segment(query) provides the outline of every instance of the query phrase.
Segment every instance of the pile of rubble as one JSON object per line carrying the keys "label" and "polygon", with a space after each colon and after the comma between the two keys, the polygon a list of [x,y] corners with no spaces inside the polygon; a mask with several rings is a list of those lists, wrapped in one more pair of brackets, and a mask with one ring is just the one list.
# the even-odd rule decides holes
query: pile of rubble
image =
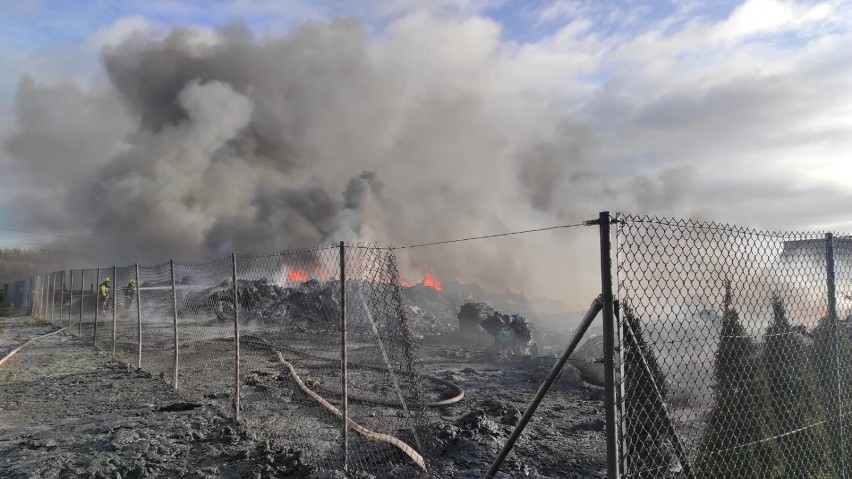
{"label": "pile of rubble", "polygon": [[[333,321],[340,317],[339,301],[335,293],[339,286],[335,286],[334,282],[322,283],[312,279],[293,287],[284,287],[269,283],[266,278],[252,281],[238,280],[237,287],[240,315],[246,321],[276,322],[285,320],[296,322],[304,322]],[[209,303],[219,320],[233,320],[233,291],[224,282],[216,291],[208,292]]]}
{"label": "pile of rubble", "polygon": [[518,314],[511,315],[500,313],[484,303],[467,303],[462,306],[457,316],[459,321],[459,331],[466,335],[472,335],[483,330],[495,338],[491,348],[501,354],[522,356],[539,355],[539,349],[532,337],[529,325],[524,317]]}
{"label": "pile of rubble", "polygon": [[453,321],[444,316],[438,316],[425,310],[419,306],[408,304],[405,308],[407,318],[411,327],[412,332],[417,339],[422,339],[426,337],[442,336],[454,334],[457,332]]}

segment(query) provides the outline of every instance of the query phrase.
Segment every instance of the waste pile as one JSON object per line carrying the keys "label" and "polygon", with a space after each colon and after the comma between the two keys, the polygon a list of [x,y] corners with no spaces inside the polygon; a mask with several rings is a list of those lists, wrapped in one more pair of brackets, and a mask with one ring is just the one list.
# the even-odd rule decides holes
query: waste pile
{"label": "waste pile", "polygon": [[[257,280],[237,280],[237,290],[241,319],[246,321],[277,322],[286,319],[293,322],[335,321],[340,315],[340,307],[336,292],[340,288],[333,282],[321,283],[316,280],[309,280],[292,287],[284,287],[269,283],[266,278]],[[233,292],[228,281],[223,283],[213,290],[202,294],[208,296],[208,303],[219,320],[233,320]]]}
{"label": "waste pile", "polygon": [[447,316],[436,315],[416,305],[406,304],[405,309],[406,313],[406,317],[409,322],[413,334],[415,338],[420,339],[427,337],[439,337],[454,334],[457,332],[453,321]]}
{"label": "waste pile", "polygon": [[471,333],[476,331],[473,325],[478,321],[478,326],[494,337],[494,342],[491,347],[500,354],[526,356],[539,354],[539,349],[532,337],[529,325],[524,317],[519,314],[508,315],[495,310],[486,304],[481,303],[467,303],[462,306],[457,316],[459,320],[459,329]]}
{"label": "waste pile", "polygon": [[459,333],[470,336],[482,331],[482,323],[496,313],[495,309],[483,302],[477,302],[475,303],[466,303],[462,305],[457,315],[459,322]]}
{"label": "waste pile", "polygon": [[438,291],[420,284],[401,288],[402,298],[406,305],[406,310],[411,327],[415,337],[422,339],[423,337],[434,336],[455,335],[457,331],[453,318],[461,303],[455,296]]}

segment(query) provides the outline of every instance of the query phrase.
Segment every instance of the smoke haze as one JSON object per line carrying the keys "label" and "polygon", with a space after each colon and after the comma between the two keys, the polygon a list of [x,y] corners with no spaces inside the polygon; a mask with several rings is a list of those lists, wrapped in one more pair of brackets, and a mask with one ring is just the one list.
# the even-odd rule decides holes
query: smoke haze
{"label": "smoke haze", "polygon": [[[552,45],[522,45],[506,39],[499,23],[478,15],[441,16],[419,11],[394,17],[377,30],[353,18],[306,22],[286,34],[256,34],[238,22],[216,30],[176,28],[160,32],[142,28],[103,44],[98,72],[89,84],[27,75],[18,82],[12,129],[4,144],[7,171],[16,187],[4,195],[6,222],[33,231],[54,231],[89,238],[86,249],[71,250],[61,267],[199,260],[236,252],[253,253],[303,248],[341,240],[403,245],[582,221],[604,209],[698,217],[713,211],[720,198],[733,203],[757,190],[750,184],[700,172],[693,163],[663,162],[642,167],[647,158],[695,157],[700,163],[709,153],[697,149],[709,121],[719,122],[715,143],[739,144],[728,136],[768,129],[762,122],[777,121],[784,101],[741,101],[749,92],[764,91],[762,78],[736,83],[740,70],[725,65],[724,83],[706,85],[698,101],[676,76],[664,91],[642,103],[638,86],[665,85],[666,65],[656,64],[631,84],[617,64],[642,53],[654,39],[617,44],[587,33],[581,23],[572,22],[553,36]],[[568,291],[583,307],[597,291],[596,231],[589,229],[409,250],[402,257],[403,277],[417,282],[430,266],[438,278],[472,281],[495,288],[512,288],[556,296]],[[739,104],[760,111],[750,129],[700,113],[708,98],[726,99],[732,118]],[[757,199],[787,197],[796,205],[816,187],[789,184],[775,176]],[[812,70],[771,79],[793,104],[803,80],[824,68],[817,64]],[[608,68],[620,74],[597,90],[583,77],[604,69],[598,61],[605,53],[616,59]],[[834,64],[838,73],[824,76],[822,91],[835,90],[850,65],[847,54]],[[839,190],[828,200],[824,218],[834,217],[848,192]],[[547,69],[548,54],[574,70]],[[680,51],[671,46],[681,37],[674,36],[653,55]],[[661,141],[662,130],[676,141]]]}
{"label": "smoke haze", "polygon": [[[565,119],[557,101],[527,90],[511,71],[511,58],[502,53],[496,25],[479,19],[449,24],[421,14],[399,22],[378,38],[369,38],[359,21],[347,20],[307,24],[288,36],[259,39],[238,23],[205,36],[188,29],[176,29],[159,38],[138,35],[101,51],[108,84],[89,89],[22,78],[17,94],[16,129],[5,146],[34,188],[20,194],[16,221],[43,229],[96,235],[98,250],[84,253],[95,261],[161,261],[171,257],[189,260],[223,255],[235,250],[246,253],[305,248],[342,239],[400,245],[503,230],[542,221],[579,220],[593,210],[594,198],[572,192],[598,180],[588,134]],[[516,287],[528,276],[521,258],[491,244],[412,252],[408,267],[413,271],[431,266],[446,277],[490,282],[497,287]]]}

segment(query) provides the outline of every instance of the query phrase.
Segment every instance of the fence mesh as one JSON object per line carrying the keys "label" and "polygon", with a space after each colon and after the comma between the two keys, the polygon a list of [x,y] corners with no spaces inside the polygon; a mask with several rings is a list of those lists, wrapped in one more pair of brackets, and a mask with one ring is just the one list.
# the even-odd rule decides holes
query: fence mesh
{"label": "fence mesh", "polygon": [[173,384],[175,351],[174,346],[174,305],[172,291],[171,270],[169,262],[154,266],[139,266],[139,296],[138,301],[141,306],[142,328],[142,368],[170,384]]}
{"label": "fence mesh", "polygon": [[[424,403],[423,381],[428,379],[420,374],[420,368],[416,361],[416,348],[404,309],[400,291],[398,271],[392,253],[370,247],[349,249],[345,265],[347,280],[345,294],[348,358],[349,418],[370,430],[392,434],[425,455],[418,429],[421,425]],[[364,434],[352,435],[350,446],[357,468],[375,473],[382,471],[394,477],[406,477],[413,473],[411,460],[403,456],[397,448],[388,443],[368,439]]]}
{"label": "fence mesh", "polygon": [[222,302],[232,290],[232,260],[228,258],[201,264],[175,264],[176,292],[178,323],[179,373],[178,377],[180,394],[195,401],[209,404],[225,415],[232,415],[235,360],[234,324],[232,316],[225,315]]}
{"label": "fence mesh", "polygon": [[[848,389],[852,384],[851,300],[840,292],[852,281],[850,237],[834,238],[834,269],[827,260],[827,236],[819,233],[770,233],[718,224],[623,215],[617,219],[617,294],[621,302],[620,323],[619,405],[623,471],[627,477],[845,477],[852,444],[845,433],[848,412],[852,412]],[[830,309],[829,286],[834,277],[838,287],[836,313]]]}
{"label": "fence mesh", "polygon": [[[418,430],[422,425],[424,395],[414,341],[405,312],[394,254],[384,247],[346,246],[265,255],[230,257],[199,264],[166,263],[154,266],[106,267],[44,274],[27,282],[13,283],[7,302],[20,309],[29,301],[35,316],[59,326],[70,326],[68,332],[130,366],[138,366],[175,387],[184,398],[210,406],[227,416],[240,412],[242,424],[281,449],[288,449],[298,473],[316,469],[340,470],[345,466],[354,471],[398,477],[421,477],[426,466]],[[342,402],[343,317],[346,321],[348,398],[346,408]],[[344,410],[349,419],[348,439],[344,441],[342,417]],[[105,295],[99,286],[109,277],[109,292]],[[241,352],[237,362],[237,315]]]}
{"label": "fence mesh", "polygon": [[39,296],[39,292],[41,287],[40,277],[36,277],[9,283],[5,283],[2,292],[2,305],[14,310],[23,311],[31,311],[37,315],[41,314],[40,307],[42,302]]}
{"label": "fence mesh", "polygon": [[[68,272],[68,301],[49,307],[53,274],[41,276],[34,288],[45,293],[34,300],[45,317],[60,307],[71,322],[71,333],[129,365],[136,367],[141,347],[141,368],[175,387],[188,403],[201,403],[231,417],[238,401],[241,427],[258,438],[271,457],[287,457],[287,474],[305,478],[311,470],[341,470],[346,463],[352,477],[424,477],[427,466],[433,477],[467,477],[483,473],[521,417],[523,411],[561,353],[593,295],[583,297],[579,305],[528,296],[522,279],[505,271],[530,271],[530,277],[551,266],[544,275],[556,279],[579,266],[571,261],[521,261],[520,237],[504,241],[488,255],[494,262],[468,274],[464,257],[478,254],[474,245],[433,246],[428,255],[417,246],[401,250],[359,245],[226,258],[198,264],[168,263],[152,266],[111,266]],[[569,477],[580,473],[598,477],[603,469],[602,350],[599,336],[570,360],[502,469],[506,477]],[[457,258],[459,271],[432,272],[431,259]],[[342,422],[344,332],[346,339],[347,440]],[[98,286],[108,275],[111,279],[109,299],[99,298]],[[241,338],[235,342],[235,315]],[[240,362],[234,362],[239,343]],[[589,333],[600,334],[597,324]]]}
{"label": "fence mesh", "polygon": [[133,265],[125,267],[117,267],[112,280],[112,291],[115,308],[115,320],[114,341],[110,351],[116,359],[124,363],[135,367],[137,362],[138,344],[139,337],[138,332],[137,298],[136,269]]}
{"label": "fence mesh", "polygon": [[[118,313],[115,309],[115,284],[114,271],[112,267],[101,268],[99,282],[95,285],[98,301],[98,320],[95,338],[95,347],[106,352],[111,352],[112,348],[113,318],[113,312]],[[105,285],[107,289],[102,294],[100,286],[107,279],[111,280]]]}
{"label": "fence mesh", "polygon": [[84,269],[82,272],[82,280],[81,287],[82,291],[81,302],[81,314],[78,326],[78,333],[81,340],[89,344],[93,344],[94,340],[97,299],[98,270],[94,269]]}
{"label": "fence mesh", "polygon": [[[301,451],[303,462],[323,468],[341,468],[343,455],[341,423],[332,413],[302,391],[275,351],[279,351],[303,383],[313,389],[338,386],[341,382],[340,365],[339,253],[334,247],[277,254],[237,257],[236,269],[241,336],[241,414],[246,424],[262,432],[263,436],[290,445],[294,451]],[[233,292],[228,290],[223,301],[223,320],[233,325]]]}

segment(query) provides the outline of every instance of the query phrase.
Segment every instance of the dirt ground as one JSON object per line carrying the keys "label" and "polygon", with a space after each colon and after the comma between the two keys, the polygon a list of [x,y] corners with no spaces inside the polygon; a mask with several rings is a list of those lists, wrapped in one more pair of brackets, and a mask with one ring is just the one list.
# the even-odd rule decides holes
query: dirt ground
{"label": "dirt ground", "polygon": [[[306,464],[309,453],[280,435],[273,440],[256,429],[259,424],[239,425],[222,416],[221,410],[204,401],[186,401],[168,385],[147,373],[128,368],[71,336],[60,334],[32,343],[0,368],[0,478],[136,478],[151,477],[224,478],[285,477],[346,478],[340,471],[318,471]],[[480,478],[510,433],[553,361],[548,358],[505,358],[489,354],[464,352],[464,345],[425,341],[420,350],[424,366],[433,374],[463,386],[466,399],[452,406],[429,412],[422,434],[434,478]],[[498,478],[605,478],[604,416],[601,391],[583,383],[577,374],[567,371],[544,401]],[[55,330],[52,325],[36,324],[26,317],[0,318],[0,357],[28,339]],[[247,407],[255,390],[264,392],[266,398],[277,398],[283,383],[281,376],[267,373],[278,366],[269,361],[246,366],[244,390]],[[401,477],[400,469],[388,469],[384,472],[354,471],[348,478]],[[336,428],[331,418],[327,427]]]}
{"label": "dirt ground", "polygon": [[[202,478],[307,477],[300,470],[298,454],[254,439],[230,421],[203,406],[185,402],[167,385],[143,372],[129,369],[72,337],[61,333],[32,343],[0,367],[0,473],[3,478],[131,478],[168,477]],[[0,318],[0,356],[29,339],[57,329],[51,325],[35,324],[26,317]]]}

